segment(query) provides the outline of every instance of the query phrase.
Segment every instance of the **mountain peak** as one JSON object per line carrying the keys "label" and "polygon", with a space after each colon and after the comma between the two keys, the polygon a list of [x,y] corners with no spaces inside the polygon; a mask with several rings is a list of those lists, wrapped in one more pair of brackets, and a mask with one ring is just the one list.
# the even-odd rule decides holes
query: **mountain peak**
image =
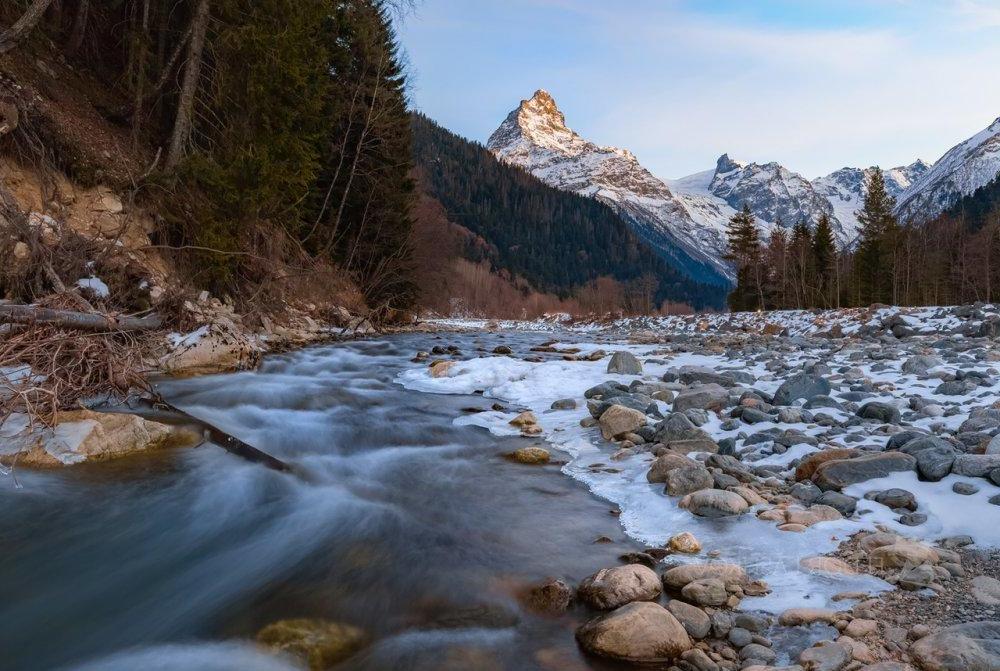
{"label": "mountain peak", "polygon": [[748,166],[746,162],[732,159],[726,152],[717,161],[716,172],[720,174],[725,174]]}

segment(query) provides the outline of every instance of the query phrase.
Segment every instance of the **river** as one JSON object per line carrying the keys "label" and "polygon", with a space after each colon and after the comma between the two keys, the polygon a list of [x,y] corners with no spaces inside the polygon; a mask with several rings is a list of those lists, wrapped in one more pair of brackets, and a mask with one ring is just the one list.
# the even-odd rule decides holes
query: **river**
{"label": "river", "polygon": [[438,395],[409,391],[394,382],[401,371],[423,364],[409,362],[414,353],[447,341],[470,357],[504,342],[522,353],[551,334],[464,334],[411,334],[318,347],[267,358],[258,371],[162,383],[161,392],[177,406],[296,466],[304,476],[283,474],[243,461],[211,445],[53,471],[18,471],[19,490],[9,477],[0,481],[3,524],[0,528],[0,668],[10,671],[54,669],[286,669],[288,665],[251,645],[256,631],[273,621],[295,617],[326,618],[364,627],[375,641],[338,669],[467,669],[600,668],[577,651],[571,631],[587,614],[578,608],[561,618],[541,618],[522,609],[515,595],[525,584],[555,575],[574,583],[639,546],[624,535],[609,503],[592,495],[583,484],[560,474],[558,465],[531,467],[509,463],[502,454],[531,443],[521,437],[496,437],[477,427],[456,425],[455,418],[494,403],[477,395]]}

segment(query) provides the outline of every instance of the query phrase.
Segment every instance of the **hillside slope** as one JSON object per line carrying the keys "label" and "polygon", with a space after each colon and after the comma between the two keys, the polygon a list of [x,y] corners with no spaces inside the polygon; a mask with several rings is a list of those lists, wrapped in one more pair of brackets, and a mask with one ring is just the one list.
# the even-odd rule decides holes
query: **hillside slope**
{"label": "hillside slope", "polygon": [[657,305],[665,300],[686,303],[696,308],[721,307],[726,288],[696,282],[658,256],[613,210],[598,201],[551,188],[519,168],[501,163],[486,149],[445,130],[422,115],[413,116],[414,160],[423,174],[428,192],[442,204],[449,218],[489,242],[493,264],[529,281],[536,289],[565,296],[600,277],[610,277],[645,293]]}

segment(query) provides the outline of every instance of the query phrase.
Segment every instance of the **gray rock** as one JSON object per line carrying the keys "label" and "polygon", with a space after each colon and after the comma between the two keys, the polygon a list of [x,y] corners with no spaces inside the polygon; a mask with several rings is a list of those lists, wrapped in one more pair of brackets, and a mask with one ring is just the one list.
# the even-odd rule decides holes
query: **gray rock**
{"label": "gray rock", "polygon": [[917,470],[921,477],[928,481],[935,482],[939,481],[951,473],[956,456],[955,452],[951,449],[935,448],[920,451],[916,454]]}
{"label": "gray rock", "polygon": [[741,649],[739,655],[742,660],[752,660],[760,662],[767,665],[776,659],[776,653],[770,648],[756,643],[752,643]]}
{"label": "gray rock", "polygon": [[750,631],[741,627],[734,627],[729,631],[728,638],[729,642],[736,648],[741,648],[750,644],[753,642],[753,636]]}
{"label": "gray rock", "polygon": [[806,671],[841,671],[851,662],[852,654],[846,646],[829,641],[823,641],[805,650],[799,655],[799,662]]}
{"label": "gray rock", "polygon": [[920,376],[925,376],[930,369],[942,365],[942,361],[936,357],[925,355],[918,355],[910,358],[902,364],[902,373]]}
{"label": "gray rock", "polygon": [[937,576],[932,565],[927,564],[904,569],[899,575],[897,581],[899,586],[906,590],[915,591],[926,587],[935,582]]}
{"label": "gray rock", "polygon": [[824,492],[811,482],[798,482],[789,489],[791,495],[800,501],[808,505],[814,503]]}
{"label": "gray rock", "polygon": [[900,516],[897,521],[904,526],[919,526],[927,522],[928,516],[922,513],[911,512]]}
{"label": "gray rock", "polygon": [[972,484],[964,482],[955,482],[952,487],[953,492],[960,495],[972,495],[979,492],[980,488]]}
{"label": "gray rock", "polygon": [[744,407],[741,412],[740,417],[745,423],[750,424],[765,422],[774,422],[774,417],[756,408],[748,407]]}
{"label": "gray rock", "polygon": [[635,601],[648,601],[656,599],[661,594],[662,586],[656,571],[640,564],[632,564],[603,569],[583,580],[578,587],[577,593],[581,600],[599,609],[613,609]]}
{"label": "gray rock", "polygon": [[1000,671],[1000,621],[967,622],[966,623],[947,627],[937,632],[919,639],[909,647],[909,653],[922,671]]}
{"label": "gray rock", "polygon": [[846,486],[871,479],[884,477],[894,472],[915,470],[917,459],[909,455],[898,452],[867,454],[851,459],[829,461],[820,465],[813,476],[813,480],[822,490],[839,490]]}
{"label": "gray rock", "polygon": [[956,457],[952,468],[952,472],[959,475],[974,477],[986,477],[995,469],[1000,468],[1000,454],[985,455],[971,454],[961,454]]}
{"label": "gray rock", "polygon": [[638,375],[642,374],[642,365],[634,355],[629,352],[621,351],[613,353],[607,367],[607,373],[630,375]]}
{"label": "gray rock", "polygon": [[729,395],[726,389],[716,384],[703,384],[683,391],[674,399],[673,406],[674,412],[682,412],[690,408],[710,410],[720,410],[729,404]]}
{"label": "gray rock", "polygon": [[728,598],[728,593],[723,582],[714,578],[706,578],[690,582],[681,589],[682,596],[687,600],[699,605],[716,607],[721,606],[725,603]]}
{"label": "gray rock", "polygon": [[671,470],[666,474],[665,485],[665,492],[672,496],[683,496],[704,489],[711,489],[714,485],[713,475],[706,469],[700,465],[695,466],[687,466]]}
{"label": "gray rock", "polygon": [[835,509],[847,518],[855,512],[857,504],[857,499],[851,496],[846,495],[836,491],[826,491],[819,496],[814,502],[818,504],[826,505]]}
{"label": "gray rock", "polygon": [[795,400],[802,399],[809,400],[817,396],[829,395],[831,388],[830,383],[824,378],[817,375],[805,374],[799,374],[785,380],[774,395],[774,405],[791,405]]}
{"label": "gray rock", "polygon": [[875,420],[889,424],[898,424],[901,419],[900,411],[893,405],[881,402],[874,401],[865,404],[857,411],[857,415],[862,418]]}
{"label": "gray rock", "polygon": [[577,400],[570,398],[560,399],[553,402],[550,407],[554,410],[569,410],[577,408]]}
{"label": "gray rock", "polygon": [[699,639],[705,638],[709,635],[712,625],[710,617],[702,609],[680,600],[674,599],[667,604],[667,609],[681,624],[692,638]]}
{"label": "gray rock", "polygon": [[629,393],[629,388],[621,383],[614,381],[607,381],[590,388],[584,392],[584,397],[590,399],[599,396],[605,398],[624,393]]}
{"label": "gray rock", "polygon": [[971,593],[976,600],[980,603],[989,606],[1000,606],[1000,579],[984,575],[973,578],[970,584]]}
{"label": "gray rock", "polygon": [[906,490],[898,488],[892,488],[878,493],[874,496],[874,500],[879,503],[893,509],[900,508],[905,508],[912,511],[916,510],[917,506],[915,496],[910,492]]}
{"label": "gray rock", "polygon": [[576,637],[582,647],[589,652],[599,656],[631,662],[670,660],[692,648],[692,643],[685,629],[669,611],[658,604],[650,602],[633,602],[608,614],[589,621],[577,630]]}
{"label": "gray rock", "polygon": [[702,517],[715,518],[739,515],[747,511],[749,507],[747,501],[737,494],[732,492],[706,488],[687,495],[681,501],[679,505],[688,509],[691,513]]}

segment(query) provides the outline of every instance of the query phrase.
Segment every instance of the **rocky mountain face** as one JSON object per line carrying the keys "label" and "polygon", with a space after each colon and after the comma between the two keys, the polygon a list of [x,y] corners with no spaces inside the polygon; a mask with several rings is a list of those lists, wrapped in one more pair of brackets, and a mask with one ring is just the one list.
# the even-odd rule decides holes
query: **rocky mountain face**
{"label": "rocky mountain face", "polygon": [[897,213],[901,219],[917,222],[924,222],[940,214],[964,196],[993,181],[1000,173],[1000,117],[986,129],[949,150],[933,167],[925,171],[899,199]]}
{"label": "rocky mountain face", "polygon": [[[787,229],[802,220],[814,225],[823,214],[830,218],[839,245],[851,245],[861,229],[856,214],[862,205],[869,169],[847,167],[811,181],[775,162],[763,164],[735,160],[726,154],[718,159],[715,168],[676,180],[662,180],[646,170],[629,150],[597,145],[585,139],[568,127],[564,116],[549,93],[539,90],[510,114],[488,140],[487,147],[501,160],[521,167],[552,186],[599,199],[614,208],[631,223],[639,234],[669,259],[703,282],[706,273],[733,276],[725,260],[727,222],[744,203],[750,206],[766,237],[777,225]],[[951,150],[934,167],[923,161],[882,171],[891,195],[898,199],[901,219],[918,221],[932,218],[966,194],[994,179],[1000,169],[1000,118],[991,127]]]}

